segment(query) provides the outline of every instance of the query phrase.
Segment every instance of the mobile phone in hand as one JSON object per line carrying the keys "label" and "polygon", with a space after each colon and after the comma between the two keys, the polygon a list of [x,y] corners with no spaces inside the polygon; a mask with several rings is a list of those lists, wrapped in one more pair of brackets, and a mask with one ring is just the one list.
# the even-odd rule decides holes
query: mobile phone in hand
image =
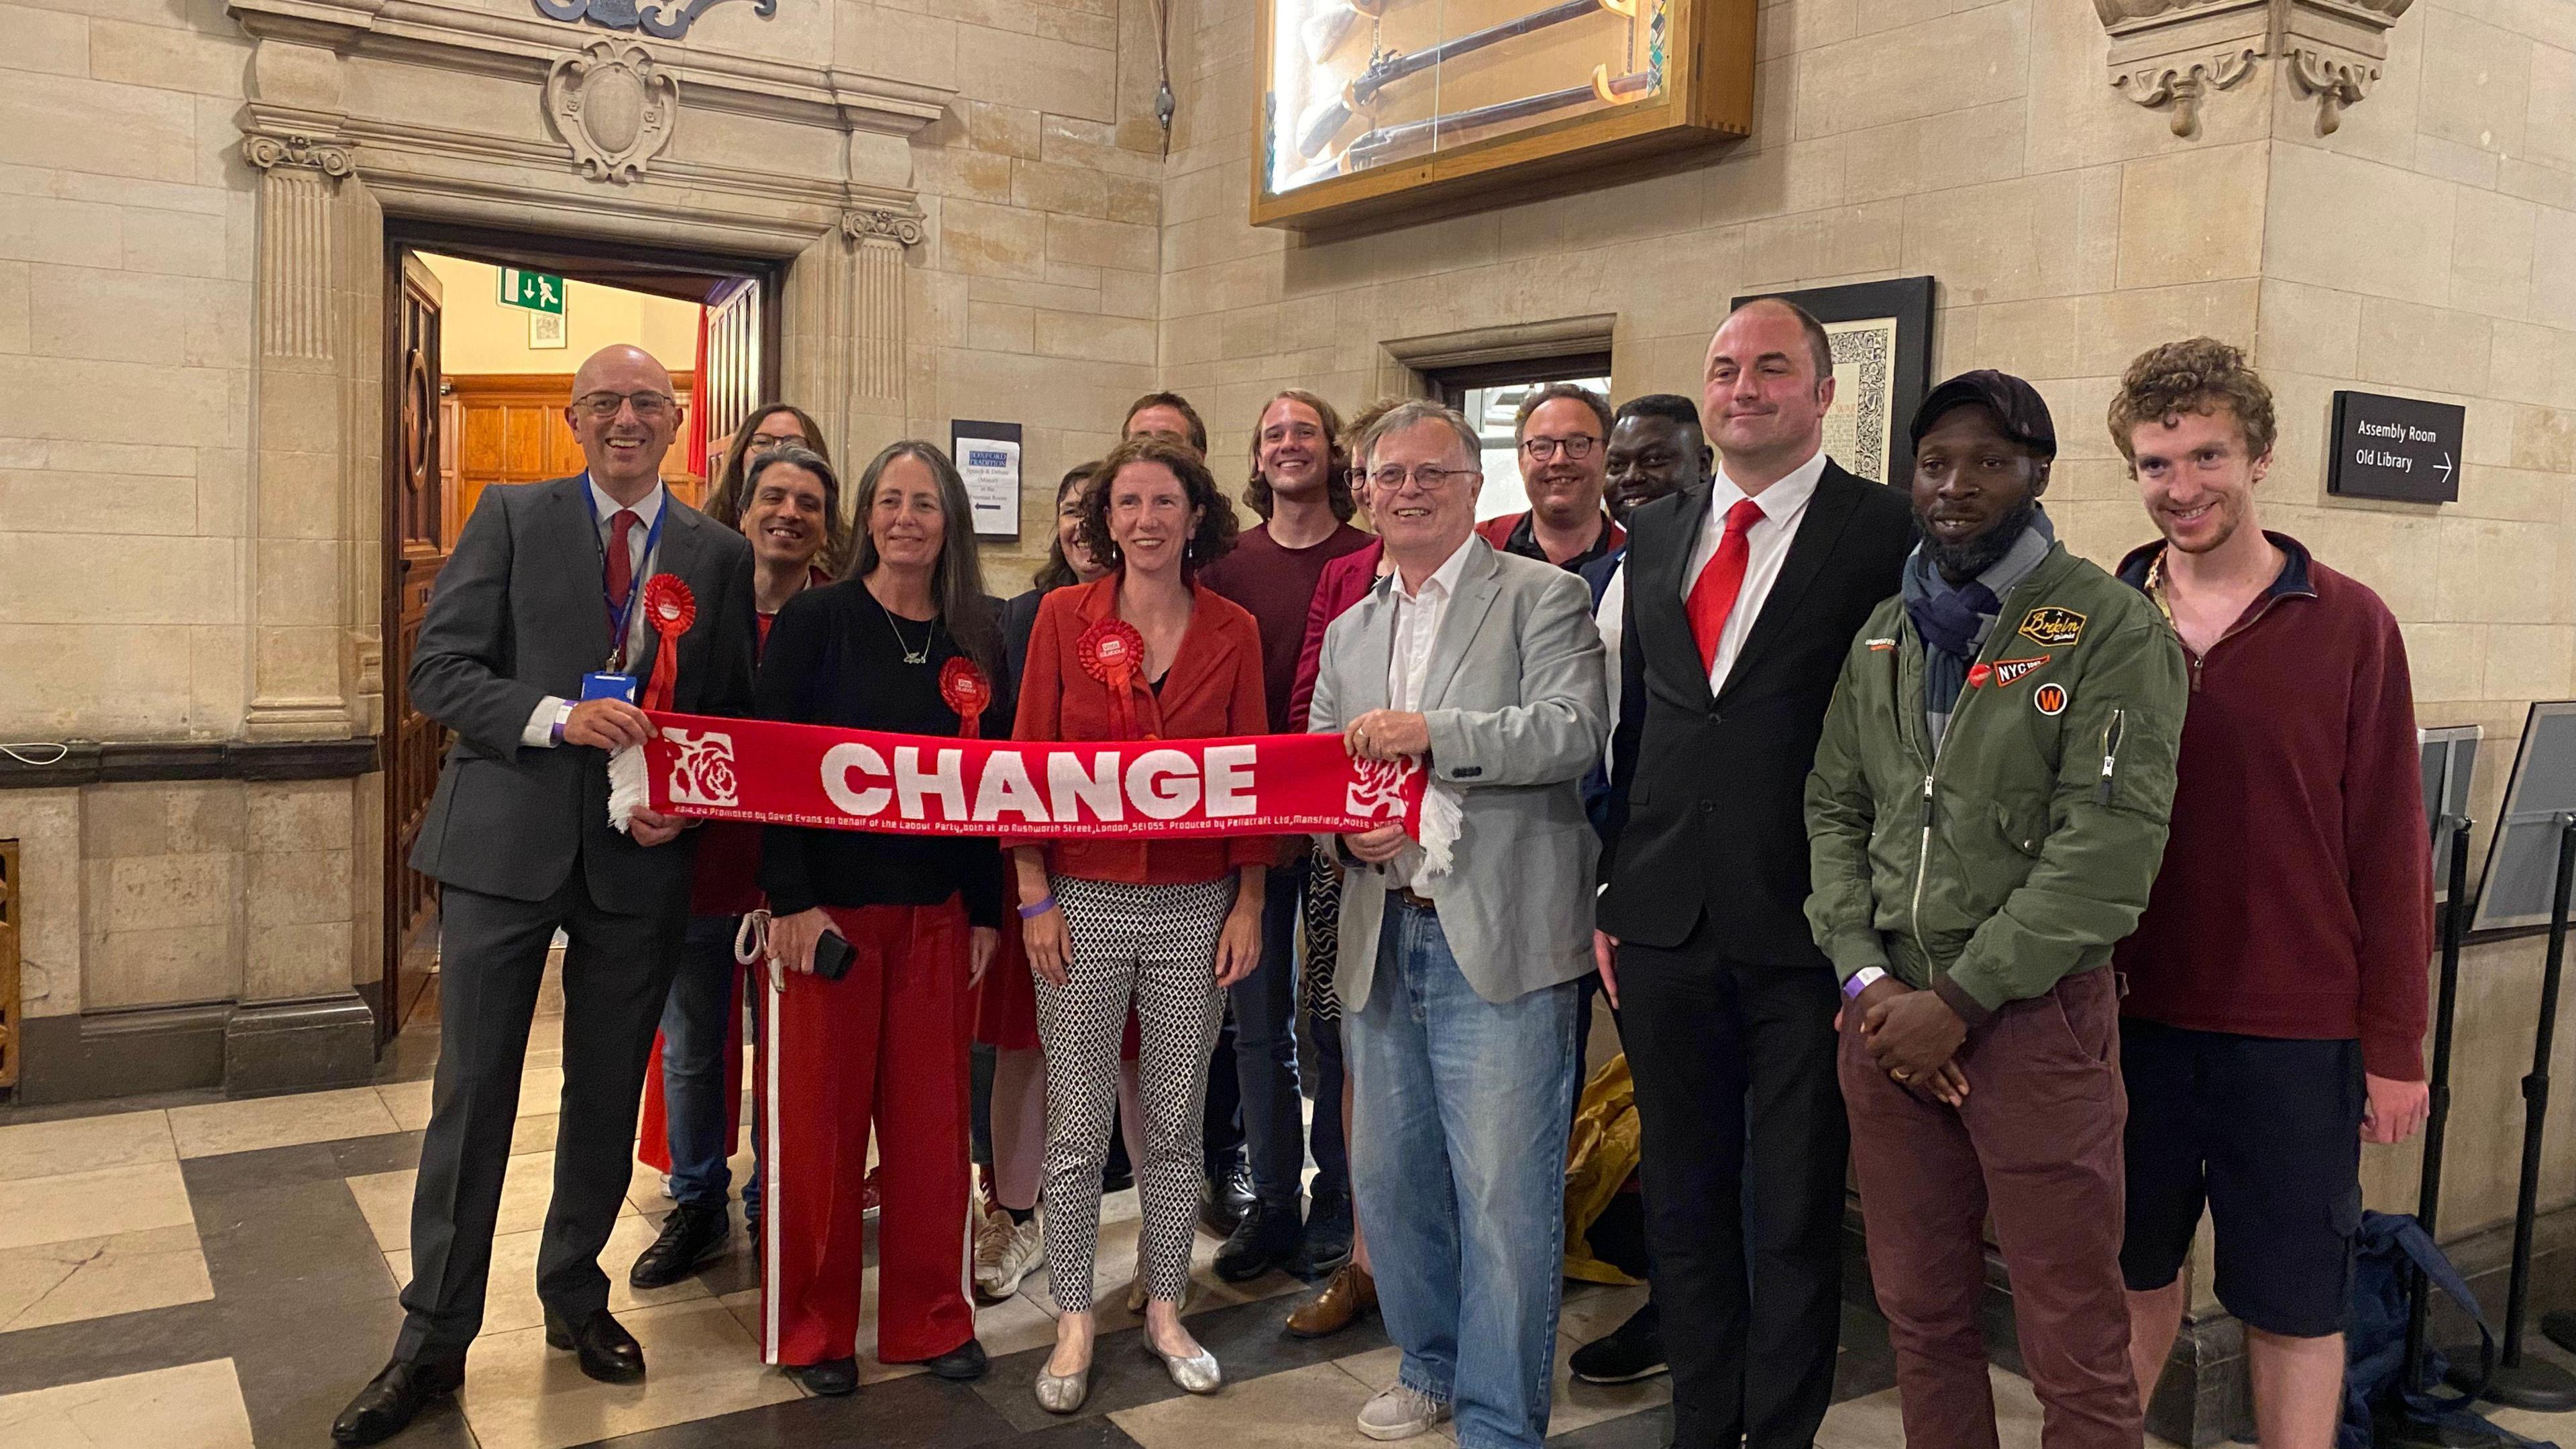
{"label": "mobile phone in hand", "polygon": [[839,981],[847,975],[853,963],[855,953],[853,947],[836,931],[827,929],[818,936],[814,951],[813,964],[814,974],[828,981]]}

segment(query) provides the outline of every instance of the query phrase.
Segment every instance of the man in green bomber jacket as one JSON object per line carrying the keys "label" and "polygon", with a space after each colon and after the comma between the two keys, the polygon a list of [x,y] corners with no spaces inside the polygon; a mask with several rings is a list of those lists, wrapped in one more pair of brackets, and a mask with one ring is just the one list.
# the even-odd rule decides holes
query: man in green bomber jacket
{"label": "man in green bomber jacket", "polygon": [[1806,914],[1845,985],[1839,1061],[1876,1294],[1890,1325],[1907,1443],[1993,1444],[1993,1411],[1976,1310],[1983,1283],[1982,1222],[1990,1211],[2011,1281],[2024,1364],[2043,1407],[2045,1449],[2136,1449],[2143,1437],[2120,1266],[2124,1114],[2112,949],[2142,914],[2165,844],[2187,688],[2182,655],[2150,602],[2059,543],[2039,503],[2057,447],[2046,404],[2024,380],[1981,370],[1943,382],[1916,413],[1912,499],[1922,534],[1897,596],[1880,605],[1851,647],[1806,790],[1813,883]]}

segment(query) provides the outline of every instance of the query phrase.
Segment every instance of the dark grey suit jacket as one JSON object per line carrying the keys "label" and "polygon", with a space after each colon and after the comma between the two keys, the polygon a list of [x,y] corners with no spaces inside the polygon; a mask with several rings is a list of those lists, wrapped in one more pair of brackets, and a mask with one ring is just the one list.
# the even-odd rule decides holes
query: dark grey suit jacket
{"label": "dark grey suit jacket", "polygon": [[[579,476],[533,484],[487,486],[438,578],[408,673],[411,700],[455,734],[410,860],[413,868],[459,888],[520,900],[543,901],[560,889],[578,860],[595,903],[611,911],[652,915],[686,902],[694,832],[662,847],[641,847],[608,825],[605,753],[588,747],[525,748],[520,735],[544,696],[578,699],[583,674],[602,668],[611,644],[602,590],[603,554],[587,479]],[[750,710],[755,638],[752,556],[746,539],[666,495],[667,516],[653,569],[683,578],[697,600],[696,622],[681,639],[674,707],[685,714],[744,715]],[[649,630],[635,674],[648,679],[658,640]]]}

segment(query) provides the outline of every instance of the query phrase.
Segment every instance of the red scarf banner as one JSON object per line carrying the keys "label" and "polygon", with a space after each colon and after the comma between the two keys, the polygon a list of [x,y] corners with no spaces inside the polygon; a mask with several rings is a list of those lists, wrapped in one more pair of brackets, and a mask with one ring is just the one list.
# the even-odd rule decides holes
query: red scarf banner
{"label": "red scarf banner", "polygon": [[665,815],[910,834],[1075,838],[1155,838],[1365,831],[1395,821],[1417,836],[1426,777],[1420,760],[1356,761],[1333,734],[1085,743],[1031,743],[913,735],[647,711],[658,731],[638,755],[628,749],[612,759],[613,814],[622,819],[629,802]]}

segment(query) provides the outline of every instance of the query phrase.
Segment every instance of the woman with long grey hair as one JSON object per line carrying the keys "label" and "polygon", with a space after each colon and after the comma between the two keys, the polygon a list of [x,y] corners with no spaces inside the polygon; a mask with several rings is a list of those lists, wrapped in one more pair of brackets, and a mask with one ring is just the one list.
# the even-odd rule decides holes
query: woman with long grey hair
{"label": "woman with long grey hair", "polygon": [[[877,1126],[882,1164],[878,1356],[886,1363],[921,1363],[939,1377],[971,1380],[986,1370],[968,1295],[968,1030],[974,992],[999,947],[1003,864],[995,840],[768,826],[760,876],[769,901],[766,1043],[760,1071],[768,1200],[763,1233],[763,1352],[816,1394],[852,1392],[865,1234],[863,1191],[870,1124]],[[761,718],[914,735],[1002,737],[1012,716],[1000,694],[1000,635],[983,584],[963,481],[943,450],[910,439],[880,451],[851,490],[858,526],[843,580],[793,599],[772,630],[755,692]]]}

